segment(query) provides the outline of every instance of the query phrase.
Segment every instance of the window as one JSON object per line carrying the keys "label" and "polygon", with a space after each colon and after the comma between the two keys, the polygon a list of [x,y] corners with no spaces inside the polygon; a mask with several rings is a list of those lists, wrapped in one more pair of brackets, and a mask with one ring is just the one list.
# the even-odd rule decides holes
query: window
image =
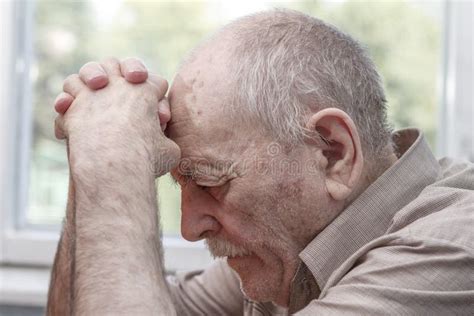
{"label": "window", "polygon": [[[241,2],[219,1],[164,2],[160,1],[103,1],[99,0],[67,1],[36,1],[0,2],[2,39],[1,59],[0,114],[0,167],[3,175],[0,184],[0,262],[47,266],[51,264],[66,203],[68,180],[68,170],[64,144],[55,139],[53,133],[54,112],[52,106],[54,98],[61,89],[62,81],[68,74],[76,72],[85,62],[111,56],[123,57],[137,56],[143,59],[149,68],[171,81],[181,58],[206,35],[235,17],[275,6],[296,9],[330,22],[352,35],[367,46],[384,80],[388,99],[389,115],[396,128],[418,126],[425,132],[435,152],[474,159],[472,83],[472,3],[441,1],[301,1],[272,3],[264,1]],[[166,176],[159,180],[160,210],[164,229],[167,267],[172,270],[198,267],[210,261],[201,244],[185,243],[179,236],[179,190]]]}

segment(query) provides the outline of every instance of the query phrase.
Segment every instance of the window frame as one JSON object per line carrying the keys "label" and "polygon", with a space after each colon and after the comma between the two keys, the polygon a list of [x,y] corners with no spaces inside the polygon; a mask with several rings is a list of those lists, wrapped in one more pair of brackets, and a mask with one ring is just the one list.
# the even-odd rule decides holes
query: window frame
{"label": "window frame", "polygon": [[[438,120],[439,124],[437,135],[437,153],[439,157],[447,156],[474,161],[474,125],[474,92],[472,88],[474,84],[474,60],[473,35],[474,3],[470,1],[445,0],[444,4],[443,21],[442,56],[440,76]],[[465,140],[470,138],[470,148],[466,148]],[[464,114],[470,111],[471,117]],[[471,135],[467,135],[470,126]]]}

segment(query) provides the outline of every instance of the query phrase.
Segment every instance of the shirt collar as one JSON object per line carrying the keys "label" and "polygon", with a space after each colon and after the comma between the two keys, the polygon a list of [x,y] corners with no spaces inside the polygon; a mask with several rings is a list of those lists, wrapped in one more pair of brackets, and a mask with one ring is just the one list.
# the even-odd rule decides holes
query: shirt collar
{"label": "shirt collar", "polygon": [[393,133],[392,137],[401,158],[366,189],[363,193],[320,233],[315,237],[299,255],[302,261],[310,271],[315,279],[318,287],[322,289],[333,272],[347,259],[365,244],[383,235],[389,226],[394,214],[418,196],[425,187],[435,181],[440,171],[438,164],[421,132],[416,129],[406,129]]}

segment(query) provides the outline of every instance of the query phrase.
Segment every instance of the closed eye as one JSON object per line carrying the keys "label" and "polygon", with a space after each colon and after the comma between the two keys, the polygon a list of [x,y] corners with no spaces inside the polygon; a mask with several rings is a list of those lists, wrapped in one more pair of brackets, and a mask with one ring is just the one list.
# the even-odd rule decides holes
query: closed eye
{"label": "closed eye", "polygon": [[180,173],[175,173],[172,177],[173,182],[178,185],[182,186],[182,187],[187,185],[191,180],[192,182],[192,176],[188,175],[178,174]]}
{"label": "closed eye", "polygon": [[192,182],[200,189],[205,192],[211,195],[215,198],[222,195],[222,191],[221,188],[226,187],[227,181],[218,185],[213,184],[214,181],[207,181],[203,179],[195,179],[192,175],[176,173],[172,173],[172,177],[173,181],[176,185],[180,185],[183,189],[187,185]]}
{"label": "closed eye", "polygon": [[196,184],[198,188],[199,188],[204,191],[208,192],[214,187],[211,187],[209,186]]}

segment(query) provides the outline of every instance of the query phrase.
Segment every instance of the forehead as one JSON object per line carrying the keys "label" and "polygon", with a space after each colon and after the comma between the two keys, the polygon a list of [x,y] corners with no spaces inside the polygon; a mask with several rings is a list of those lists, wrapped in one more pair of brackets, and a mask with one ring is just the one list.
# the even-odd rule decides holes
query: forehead
{"label": "forehead", "polygon": [[226,114],[229,100],[229,84],[224,80],[225,72],[222,67],[216,67],[213,55],[206,54],[197,58],[184,67],[176,76],[170,89],[169,96],[171,111],[171,120],[169,124],[168,131],[170,138],[178,144],[182,151],[182,157],[212,157],[226,153],[223,146],[230,142],[237,136],[231,120]]}

